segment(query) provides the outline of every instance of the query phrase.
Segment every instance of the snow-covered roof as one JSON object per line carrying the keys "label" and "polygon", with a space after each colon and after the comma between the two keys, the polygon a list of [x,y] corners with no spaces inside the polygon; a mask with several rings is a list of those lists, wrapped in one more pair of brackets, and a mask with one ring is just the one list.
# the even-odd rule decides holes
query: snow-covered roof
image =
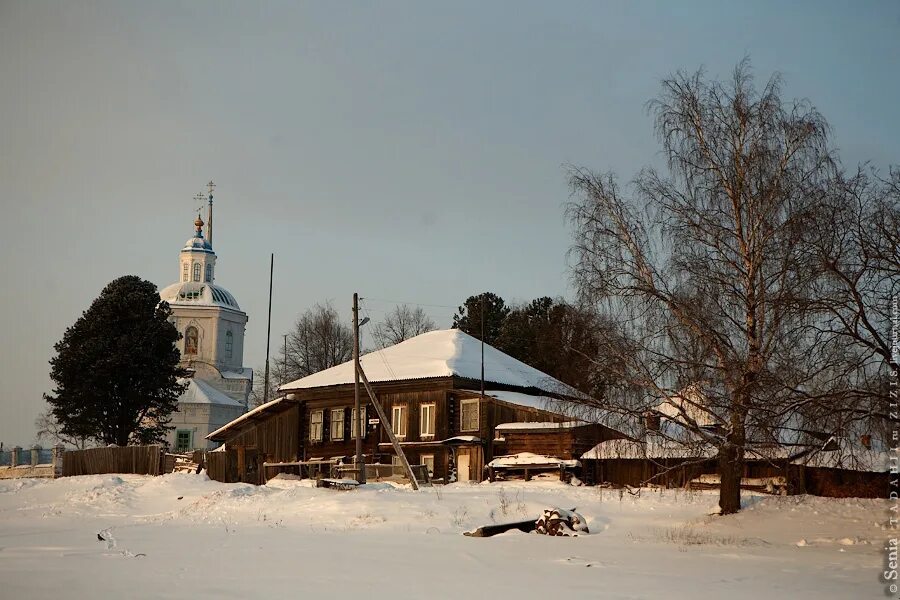
{"label": "snow-covered roof", "polygon": [[617,439],[604,441],[582,454],[581,459],[603,460],[608,459],[670,459],[711,458],[715,456],[715,449],[708,445],[688,445],[656,435],[648,435],[646,442],[627,439]]}
{"label": "snow-covered roof", "polygon": [[544,466],[562,466],[575,467],[580,466],[580,462],[576,460],[566,459],[562,459],[535,454],[528,452],[523,452],[517,454],[498,457],[493,460],[487,465],[491,467],[505,467],[529,465]]}
{"label": "snow-covered roof", "polygon": [[[475,380],[481,379],[481,341],[457,329],[447,329],[428,332],[387,348],[369,353],[361,357],[361,364],[369,382],[375,382],[455,376]],[[484,381],[526,388],[537,388],[544,391],[574,396],[580,395],[577,391],[556,379],[512,357],[485,343],[484,348]],[[354,368],[352,360],[344,363],[283,385],[280,390],[288,390],[329,386],[354,383]]]}
{"label": "snow-covered roof", "polygon": [[229,308],[235,310],[241,310],[233,295],[224,288],[215,284],[204,282],[180,282],[168,286],[160,292],[160,298],[172,306],[212,306]]}
{"label": "snow-covered roof", "polygon": [[234,406],[242,407],[243,404],[215,388],[207,382],[201,379],[180,379],[179,382],[182,383],[188,382],[188,386],[178,399],[178,403],[207,404]]}
{"label": "snow-covered roof", "polygon": [[275,408],[282,403],[287,401],[287,397],[280,397],[259,406],[258,406],[223,426],[207,435],[205,439],[216,440],[216,437],[225,432],[247,422],[263,413],[268,412]]}
{"label": "snow-covered roof", "polygon": [[864,447],[858,444],[849,444],[846,440],[838,442],[838,448],[833,450],[819,449],[796,459],[791,463],[817,468],[829,468],[868,472],[888,472],[893,463],[889,452]]}
{"label": "snow-covered roof", "polygon": [[568,429],[583,426],[589,424],[581,421],[570,421],[561,423],[545,422],[520,422],[504,423],[496,426],[494,430],[501,431],[546,430],[555,430]]}
{"label": "snow-covered roof", "polygon": [[221,375],[224,379],[237,380],[245,380],[252,379],[253,374],[252,369],[248,367],[249,368],[244,368],[240,371],[222,371]]}

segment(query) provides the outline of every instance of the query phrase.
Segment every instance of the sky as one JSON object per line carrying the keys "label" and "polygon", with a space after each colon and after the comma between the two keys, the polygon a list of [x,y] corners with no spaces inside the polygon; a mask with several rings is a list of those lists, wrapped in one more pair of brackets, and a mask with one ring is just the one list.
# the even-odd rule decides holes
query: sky
{"label": "sky", "polygon": [[546,295],[572,297],[566,254],[572,239],[564,215],[568,164],[615,172],[626,182],[644,165],[662,163],[646,107],[668,74],[705,68],[710,77],[726,77],[740,59],[749,55],[759,84],[780,71],[786,98],[809,98],[833,126],[833,140],[846,166],[866,161],[882,169],[900,162],[900,2],[368,2],[64,2],[0,0],[0,442],[7,446],[34,443],[34,418],[46,407],[41,396],[52,388],[47,374],[53,346],[112,278],[134,273],[163,287],[178,280],[178,255],[196,216],[195,195],[215,180],[214,246],[218,256],[216,282],[231,291],[248,315],[244,364],[259,369],[265,361],[269,255],[275,253],[272,323],[273,353],[299,313],[328,299],[349,322],[353,291],[364,297],[364,314],[379,322],[397,301],[419,305],[443,328],[466,297],[489,289],[512,303]]}

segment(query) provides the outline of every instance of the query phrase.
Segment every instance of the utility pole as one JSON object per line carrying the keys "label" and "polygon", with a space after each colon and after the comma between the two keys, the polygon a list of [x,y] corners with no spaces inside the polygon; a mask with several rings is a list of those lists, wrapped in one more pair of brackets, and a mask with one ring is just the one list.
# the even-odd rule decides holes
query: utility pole
{"label": "utility pole", "polygon": [[360,350],[359,316],[358,297],[358,293],[353,293],[353,342],[354,378],[355,421],[356,436],[355,440],[356,450],[356,458],[357,480],[359,484],[366,484],[366,478],[365,465],[363,461],[362,440],[363,442],[363,428],[367,426],[361,413],[360,392],[359,388],[361,367],[359,354]]}
{"label": "utility pole", "polygon": [[268,402],[269,380],[269,376],[270,370],[269,366],[270,346],[271,322],[272,294],[272,288],[274,261],[274,253],[271,253],[270,260],[270,281],[269,290],[268,313],[267,335],[265,373],[264,378],[264,384],[263,403]]}
{"label": "utility pole", "polygon": [[284,343],[283,350],[283,363],[281,376],[280,381],[281,385],[287,383],[286,377],[287,373],[287,342],[288,334],[283,334]]}
{"label": "utility pole", "polygon": [[480,394],[482,401],[484,397],[484,381],[485,377],[484,368],[484,341],[485,331],[484,327],[485,323],[484,310],[484,294],[482,294],[481,299],[480,319],[481,321],[481,371]]}

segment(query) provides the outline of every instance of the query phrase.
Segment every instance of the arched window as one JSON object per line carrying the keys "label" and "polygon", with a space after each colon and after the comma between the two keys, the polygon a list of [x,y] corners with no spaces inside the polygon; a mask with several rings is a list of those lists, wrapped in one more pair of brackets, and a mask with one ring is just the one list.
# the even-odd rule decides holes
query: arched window
{"label": "arched window", "polygon": [[183,266],[183,271],[182,278],[183,282],[187,282],[189,278],[189,263],[184,261]]}
{"label": "arched window", "polygon": [[205,281],[209,283],[210,282],[212,282],[212,266],[211,264],[207,264],[205,270],[206,271],[205,276]]}
{"label": "arched window", "polygon": [[196,327],[190,325],[185,332],[185,355],[194,355],[198,353],[199,345],[199,333]]}
{"label": "arched window", "polygon": [[198,282],[200,281],[201,273],[201,267],[200,263],[196,262],[195,262],[193,266],[193,281]]}
{"label": "arched window", "polygon": [[230,358],[232,357],[233,349],[233,335],[231,331],[227,331],[225,338],[225,352],[227,357]]}

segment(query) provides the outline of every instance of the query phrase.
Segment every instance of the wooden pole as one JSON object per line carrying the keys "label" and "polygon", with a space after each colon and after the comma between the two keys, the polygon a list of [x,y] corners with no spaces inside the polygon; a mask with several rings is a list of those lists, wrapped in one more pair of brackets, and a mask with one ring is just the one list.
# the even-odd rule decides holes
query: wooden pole
{"label": "wooden pole", "polygon": [[482,294],[481,299],[480,319],[481,321],[481,371],[480,394],[482,401],[484,397],[484,381],[485,377],[484,372],[484,335],[485,337],[484,323],[485,319],[484,314],[484,294]]}
{"label": "wooden pole", "polygon": [[355,439],[357,479],[359,484],[366,484],[366,478],[365,465],[363,459],[362,443],[363,437],[363,429],[366,425],[361,413],[360,391],[359,389],[361,365],[360,364],[360,347],[358,293],[353,293],[353,331],[354,389],[355,411],[355,422],[351,424],[351,430],[355,424],[356,434]]}
{"label": "wooden pole", "polygon": [[263,403],[268,403],[269,379],[270,369],[269,365],[270,347],[271,321],[272,293],[274,260],[274,253],[271,253],[270,258],[270,282],[269,289],[268,312],[267,337],[266,350],[266,356],[264,382]]}
{"label": "wooden pole", "polygon": [[382,424],[386,431],[396,453],[410,480],[413,490],[418,490],[419,488],[416,478],[397,438],[389,424],[385,414],[360,364],[357,361],[357,371],[362,381]]}

